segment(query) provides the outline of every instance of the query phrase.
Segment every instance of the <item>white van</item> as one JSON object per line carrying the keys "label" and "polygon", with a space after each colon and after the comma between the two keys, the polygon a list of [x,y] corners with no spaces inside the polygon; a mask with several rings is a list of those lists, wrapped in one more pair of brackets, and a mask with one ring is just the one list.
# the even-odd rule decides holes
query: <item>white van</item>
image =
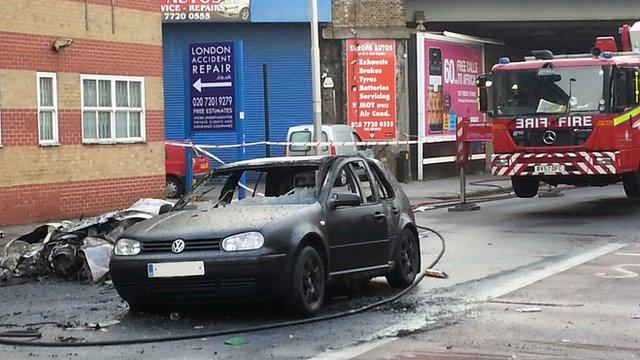
{"label": "white van", "polygon": [[[361,138],[351,126],[345,125],[323,125],[321,141],[326,142],[344,143],[345,142],[362,142]],[[313,142],[313,138],[314,125],[302,125],[289,128],[287,136],[287,142],[304,143]],[[322,153],[326,155],[330,154],[337,155],[360,155],[366,157],[374,157],[373,151],[366,146],[345,145],[347,146],[335,146],[335,153],[332,153],[328,146],[322,147]],[[296,156],[315,155],[315,150],[312,146],[294,145],[288,145],[286,151],[286,156]]]}

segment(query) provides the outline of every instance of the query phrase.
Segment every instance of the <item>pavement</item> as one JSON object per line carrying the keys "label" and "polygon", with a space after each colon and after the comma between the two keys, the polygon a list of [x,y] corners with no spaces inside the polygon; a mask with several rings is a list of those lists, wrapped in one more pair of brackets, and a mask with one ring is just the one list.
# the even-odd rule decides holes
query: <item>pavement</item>
{"label": "pavement", "polygon": [[632,244],[503,296],[482,303],[456,325],[412,335],[387,343],[382,347],[361,354],[355,359],[368,360],[399,359],[613,359],[631,359],[640,357],[640,306],[637,291],[640,280],[637,273],[640,268],[640,244]]}

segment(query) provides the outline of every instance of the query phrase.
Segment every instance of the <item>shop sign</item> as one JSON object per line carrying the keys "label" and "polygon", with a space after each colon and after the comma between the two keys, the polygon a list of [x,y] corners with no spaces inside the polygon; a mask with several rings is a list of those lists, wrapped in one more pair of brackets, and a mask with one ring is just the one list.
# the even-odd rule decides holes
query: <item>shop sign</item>
{"label": "shop sign", "polygon": [[424,111],[426,116],[425,127],[425,133],[429,142],[455,141],[455,134],[457,122],[461,118],[468,118],[470,122],[477,122],[484,121],[484,116],[477,108],[477,96],[476,79],[483,71],[483,50],[481,45],[441,41],[432,39],[424,39],[424,60],[425,67],[422,71],[425,85],[424,93],[426,98]]}
{"label": "shop sign", "polygon": [[163,22],[219,22],[226,21],[245,22],[250,20],[250,0],[160,0],[160,9],[162,13]]}
{"label": "shop sign", "polygon": [[189,44],[189,76],[191,128],[193,132],[229,131],[235,130],[236,108],[235,93],[234,42],[217,42],[219,43]]}
{"label": "shop sign", "polygon": [[375,40],[355,39],[346,41],[347,66],[348,106],[348,122],[358,133],[363,140],[395,140],[397,132],[395,74],[396,61],[394,40]]}

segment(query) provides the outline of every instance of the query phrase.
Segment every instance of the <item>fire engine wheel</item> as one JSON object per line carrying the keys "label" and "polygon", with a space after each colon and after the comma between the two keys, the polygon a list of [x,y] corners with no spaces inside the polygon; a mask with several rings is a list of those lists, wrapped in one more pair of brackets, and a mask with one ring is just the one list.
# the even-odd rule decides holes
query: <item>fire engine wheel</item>
{"label": "fire engine wheel", "polygon": [[535,197],[538,191],[540,183],[538,179],[526,177],[512,177],[512,184],[513,190],[516,196],[520,198],[531,198]]}
{"label": "fire engine wheel", "polygon": [[623,175],[623,185],[625,193],[628,198],[640,198],[640,171],[636,171]]}

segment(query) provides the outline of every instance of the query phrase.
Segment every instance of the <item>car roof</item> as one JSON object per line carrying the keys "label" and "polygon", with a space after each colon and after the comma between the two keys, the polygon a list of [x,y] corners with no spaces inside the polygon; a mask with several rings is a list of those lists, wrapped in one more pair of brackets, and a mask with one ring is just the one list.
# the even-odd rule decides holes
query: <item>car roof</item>
{"label": "car roof", "polygon": [[217,171],[230,170],[239,168],[252,167],[275,166],[295,166],[320,165],[334,156],[326,155],[328,156],[308,156],[286,157],[282,157],[262,158],[240,161],[223,165],[218,168]]}
{"label": "car roof", "polygon": [[[289,132],[302,131],[313,131],[314,125],[312,124],[308,124],[306,125],[302,125],[294,126],[289,128]],[[338,129],[343,128],[351,130],[353,130],[352,126],[341,124],[334,124],[332,125],[322,125],[323,132],[324,131],[334,128]]]}

